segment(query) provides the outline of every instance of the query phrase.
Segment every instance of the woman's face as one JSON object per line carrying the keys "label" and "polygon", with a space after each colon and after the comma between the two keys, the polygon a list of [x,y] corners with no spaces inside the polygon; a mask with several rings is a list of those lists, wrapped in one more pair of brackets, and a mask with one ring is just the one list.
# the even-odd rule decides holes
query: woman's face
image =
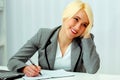
{"label": "woman's face", "polygon": [[65,19],[63,22],[63,26],[65,27],[63,27],[65,31],[66,35],[69,39],[73,39],[74,38],[82,35],[86,29],[89,23],[89,21],[85,11],[83,10],[79,10],[73,17],[69,19]]}

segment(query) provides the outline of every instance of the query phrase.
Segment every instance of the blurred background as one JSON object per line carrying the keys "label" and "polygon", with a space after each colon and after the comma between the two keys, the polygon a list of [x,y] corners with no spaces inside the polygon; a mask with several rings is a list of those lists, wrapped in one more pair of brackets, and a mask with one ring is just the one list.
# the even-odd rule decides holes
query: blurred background
{"label": "blurred background", "polygon": [[[12,57],[26,42],[28,40],[37,32],[39,28],[46,27],[53,28],[60,25],[61,24],[61,20],[62,12],[66,5],[73,0],[0,0],[0,66],[5,65],[7,65],[7,63],[10,57]],[[94,26],[91,32],[94,34],[95,38],[94,38],[97,49],[97,51],[100,57],[101,62],[100,65],[101,65],[99,70],[98,73],[113,74],[120,74],[120,30],[120,20],[119,22],[120,16],[120,1],[118,0],[82,0],[86,2],[87,2],[91,5],[94,15]],[[37,54],[31,59],[36,61]]]}

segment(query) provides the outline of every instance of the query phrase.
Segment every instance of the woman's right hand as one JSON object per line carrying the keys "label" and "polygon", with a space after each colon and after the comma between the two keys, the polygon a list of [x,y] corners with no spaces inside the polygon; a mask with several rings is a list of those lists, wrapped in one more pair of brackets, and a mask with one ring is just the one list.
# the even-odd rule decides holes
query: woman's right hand
{"label": "woman's right hand", "polygon": [[38,76],[41,70],[41,67],[40,66],[28,65],[29,66],[25,66],[23,69],[23,74],[24,72],[26,76],[31,77]]}

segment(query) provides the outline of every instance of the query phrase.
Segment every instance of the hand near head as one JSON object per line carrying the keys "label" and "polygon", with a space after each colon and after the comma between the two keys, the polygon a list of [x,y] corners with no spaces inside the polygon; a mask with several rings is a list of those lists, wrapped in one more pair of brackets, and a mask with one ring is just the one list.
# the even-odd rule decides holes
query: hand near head
{"label": "hand near head", "polygon": [[23,69],[23,74],[24,72],[26,76],[31,77],[38,76],[40,71],[41,71],[41,67],[40,66],[28,65],[29,66],[25,66]]}
{"label": "hand near head", "polygon": [[84,38],[90,38],[91,36],[90,35],[90,31],[86,32],[88,31],[86,31],[83,37]]}
{"label": "hand near head", "polygon": [[93,27],[89,25],[86,29],[83,35],[83,38],[90,38],[91,37],[90,33],[92,28]]}

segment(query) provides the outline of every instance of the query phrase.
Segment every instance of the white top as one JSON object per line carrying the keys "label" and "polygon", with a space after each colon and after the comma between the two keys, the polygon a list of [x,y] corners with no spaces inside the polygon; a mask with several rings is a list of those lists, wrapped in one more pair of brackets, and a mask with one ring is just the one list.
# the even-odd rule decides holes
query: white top
{"label": "white top", "polygon": [[57,48],[55,61],[54,65],[54,69],[58,69],[71,70],[71,44],[70,44],[65,52],[64,56],[63,57],[60,49],[59,42],[58,43]]}

